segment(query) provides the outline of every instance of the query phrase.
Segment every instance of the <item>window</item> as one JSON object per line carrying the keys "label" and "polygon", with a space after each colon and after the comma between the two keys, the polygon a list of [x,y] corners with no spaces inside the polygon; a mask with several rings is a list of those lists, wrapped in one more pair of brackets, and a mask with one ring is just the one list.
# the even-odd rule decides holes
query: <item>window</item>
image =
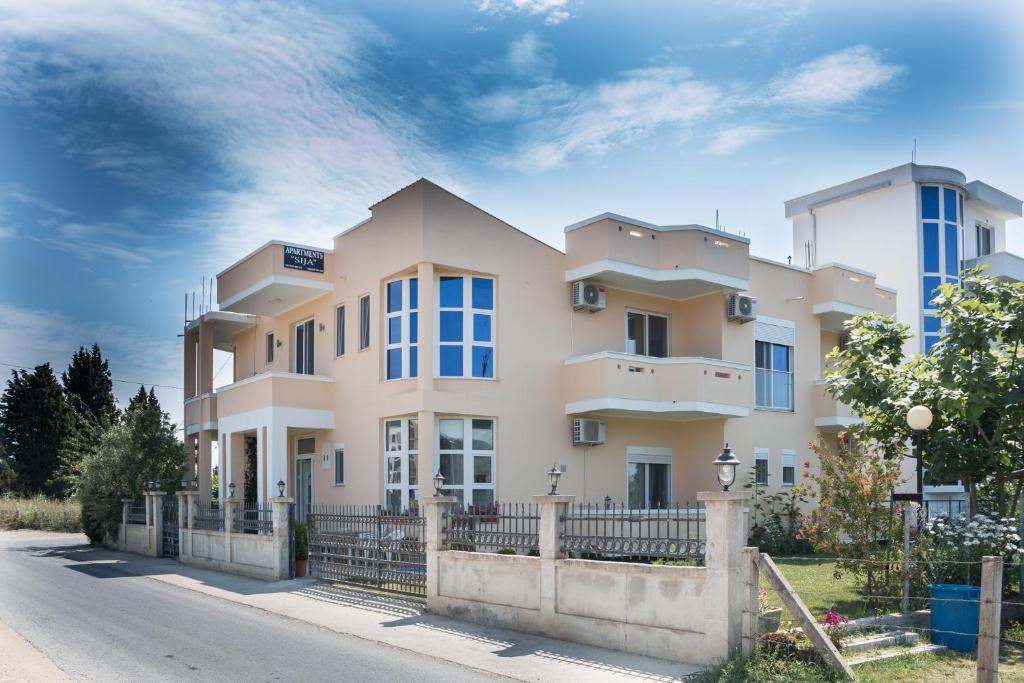
{"label": "window", "polygon": [[[927,353],[938,341],[942,332],[934,314],[933,300],[939,293],[938,287],[944,282],[954,284],[958,282],[961,256],[959,247],[963,198],[957,190],[945,187],[924,186],[920,187],[921,198],[922,260],[921,288],[921,298],[924,315],[922,319],[923,350]],[[978,253],[982,254],[986,237],[977,232],[981,226],[976,226]],[[987,248],[991,249],[991,238],[987,239]]]}
{"label": "window", "polygon": [[266,362],[269,366],[269,364],[273,363],[274,357],[274,334],[275,333],[271,332],[266,335]]}
{"label": "window", "polygon": [[385,421],[385,451],[384,455],[385,475],[385,506],[387,510],[403,512],[416,509],[418,505],[418,421],[414,419],[395,419]]}
{"label": "window", "polygon": [[671,507],[671,471],[672,453],[671,449],[663,448],[627,447],[627,498],[630,509],[665,509]]}
{"label": "window", "polygon": [[294,373],[314,375],[314,320],[310,319],[296,324],[294,328]]}
{"label": "window", "polygon": [[345,352],[345,306],[341,305],[336,308],[336,347],[335,351],[336,357],[344,356]]}
{"label": "window", "polygon": [[755,341],[756,407],[793,411],[793,347],[764,341]]}
{"label": "window", "polygon": [[791,486],[795,485],[795,450],[785,449],[781,451],[782,467],[782,486]]}
{"label": "window", "polygon": [[439,377],[493,378],[495,361],[494,306],[494,279],[485,277],[451,276],[440,276],[438,282],[438,306],[435,329],[438,329],[435,363]]}
{"label": "window", "polygon": [[491,419],[473,418],[440,418],[438,422],[438,469],[445,478],[443,487],[447,494],[457,496],[460,505],[487,508],[495,503],[495,421]]}
{"label": "window", "polygon": [[334,486],[344,485],[345,481],[344,476],[344,446],[340,444],[336,444],[334,451]]}
{"label": "window", "polygon": [[418,278],[409,278],[387,282],[386,287],[386,335],[385,377],[389,380],[418,377]]}
{"label": "window", "polygon": [[756,485],[768,485],[769,481],[769,450],[762,448],[756,448],[754,452],[754,472]]}
{"label": "window", "polygon": [[993,232],[991,228],[977,223],[976,228],[976,234],[977,256],[980,257],[992,254]]}
{"label": "window", "polygon": [[365,295],[359,299],[360,326],[359,349],[363,350],[369,347],[370,343],[370,299],[369,295]]}
{"label": "window", "polygon": [[668,316],[644,312],[626,311],[626,353],[657,357],[668,357]]}

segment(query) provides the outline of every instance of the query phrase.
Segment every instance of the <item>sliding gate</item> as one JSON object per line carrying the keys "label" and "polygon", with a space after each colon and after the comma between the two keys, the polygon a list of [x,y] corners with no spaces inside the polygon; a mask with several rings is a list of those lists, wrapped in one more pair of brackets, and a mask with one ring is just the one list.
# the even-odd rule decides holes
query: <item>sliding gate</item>
{"label": "sliding gate", "polygon": [[415,596],[425,596],[426,562],[425,539],[425,518],[419,516],[418,511],[399,512],[386,510],[381,506],[311,506],[307,515],[309,563],[310,575],[323,580],[360,585]]}

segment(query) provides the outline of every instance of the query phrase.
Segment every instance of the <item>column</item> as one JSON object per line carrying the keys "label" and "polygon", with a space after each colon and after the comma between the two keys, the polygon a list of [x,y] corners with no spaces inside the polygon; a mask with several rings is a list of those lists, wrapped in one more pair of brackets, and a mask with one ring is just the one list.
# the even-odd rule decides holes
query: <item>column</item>
{"label": "column", "polygon": [[198,334],[194,329],[186,332],[183,338],[184,354],[184,399],[188,399],[197,395],[196,370],[196,346]]}
{"label": "column", "polygon": [[705,610],[707,647],[717,651],[708,653],[711,658],[727,658],[742,647],[744,613],[757,607],[750,606],[749,571],[743,560],[750,558],[744,551],[747,538],[746,514],[743,510],[752,496],[748,491],[698,492],[697,499],[705,503],[706,533],[705,567],[708,571],[708,581],[705,590]]}
{"label": "column", "polygon": [[121,551],[127,552],[127,538],[129,505],[135,501],[129,498],[121,499],[122,505],[122,524],[119,535],[118,543]]}
{"label": "column", "polygon": [[556,589],[555,562],[563,556],[560,547],[561,517],[565,514],[567,506],[575,500],[575,495],[534,495],[531,500],[538,505],[539,519],[538,523],[540,567],[540,606],[541,618],[546,633],[554,635],[558,633],[558,626],[555,616],[557,597]]}
{"label": "column", "polygon": [[257,479],[257,501],[259,506],[262,507],[267,499],[266,462],[266,427],[260,426],[256,430],[256,457]]}
{"label": "column", "polygon": [[223,506],[228,497],[228,485],[231,480],[231,434],[220,433],[219,461],[219,488],[218,497],[223,509]]}
{"label": "column", "polygon": [[163,514],[162,512],[165,493],[159,490],[152,492],[153,526],[153,539],[152,552],[153,556],[158,557],[162,556],[162,550],[163,540],[162,536],[163,530]]}
{"label": "column", "polygon": [[419,343],[417,389],[422,394],[430,393],[433,389],[434,370],[433,365],[434,338],[433,334],[434,306],[434,268],[433,263],[422,262],[417,265],[418,291],[418,345]]}
{"label": "column", "polygon": [[278,481],[284,481],[286,485],[285,489],[286,493],[291,489],[288,462],[287,427],[282,424],[273,424],[267,426],[268,457],[270,465],[270,480],[267,488],[276,495]]}
{"label": "column", "polygon": [[[433,476],[438,472],[438,460],[436,451],[437,445],[437,438],[435,428],[435,413],[431,411],[419,411],[417,415],[418,435],[418,495],[421,500],[433,496]],[[383,484],[379,487],[383,489]]]}
{"label": "column", "polygon": [[237,507],[239,501],[238,492],[236,489],[236,496],[226,500],[224,511],[224,525],[225,561],[229,563],[233,562],[232,536],[233,532],[233,523],[235,516],[238,512]]}
{"label": "column", "polygon": [[273,540],[276,576],[278,580],[291,578],[290,538],[291,534],[290,523],[290,508],[295,499],[288,497],[274,497],[270,499],[272,507]]}
{"label": "column", "polygon": [[184,529],[188,529],[181,532],[182,536],[179,540],[180,552],[180,556],[192,556],[192,531],[194,528],[194,521],[197,506],[201,500],[207,503],[209,502],[208,498],[203,498],[200,491],[194,489],[187,492],[186,511],[186,519]]}
{"label": "column", "polygon": [[201,431],[197,434],[198,444],[198,456],[197,471],[198,491],[203,501],[209,502],[212,496],[212,442],[218,438],[217,431]]}
{"label": "column", "polygon": [[213,334],[212,323],[203,321],[199,324],[198,347],[198,394],[210,393],[213,389]]}
{"label": "column", "polygon": [[426,495],[421,500],[421,504],[425,517],[426,571],[426,590],[427,610],[440,613],[443,609],[440,598],[440,554],[444,549],[443,533],[444,525],[444,515],[450,511],[457,502],[456,496],[438,496]]}

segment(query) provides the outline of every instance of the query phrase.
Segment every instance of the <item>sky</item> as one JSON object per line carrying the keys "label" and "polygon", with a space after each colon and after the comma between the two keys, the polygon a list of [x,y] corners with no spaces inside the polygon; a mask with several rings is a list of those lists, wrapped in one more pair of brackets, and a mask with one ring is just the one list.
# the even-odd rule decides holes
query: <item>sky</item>
{"label": "sky", "polygon": [[[47,362],[62,370],[76,347],[98,342],[109,359],[122,406],[141,382],[153,386],[175,422],[182,415],[182,333],[186,293],[270,238],[328,247],[334,235],[369,216],[367,206],[423,176],[559,249],[565,225],[607,210],[662,224],[704,223],[749,236],[754,254],[784,261],[793,248],[782,204],[787,199],[909,161],[916,140],[918,162],[954,167],[1016,196],[1024,196],[1024,2],[832,2],[767,0],[631,2],[559,0],[479,0],[274,3],[160,0],[5,0],[0,5],[0,371]],[[1024,254],[1024,224],[1009,226],[1008,249]],[[232,380],[220,355],[216,385]]]}

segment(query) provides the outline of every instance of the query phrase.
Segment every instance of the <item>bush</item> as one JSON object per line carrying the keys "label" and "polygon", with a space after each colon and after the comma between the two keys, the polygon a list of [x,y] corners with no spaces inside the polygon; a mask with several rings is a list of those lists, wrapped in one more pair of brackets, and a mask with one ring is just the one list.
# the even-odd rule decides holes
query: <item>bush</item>
{"label": "bush", "polygon": [[[1008,519],[1001,520],[981,514],[976,515],[971,521],[963,514],[952,517],[942,515],[927,522],[925,528],[924,566],[927,580],[932,583],[957,583],[978,586],[980,582],[980,564],[983,556],[1002,556],[1005,567],[1017,563],[1021,557],[1020,537],[1013,522]],[[1007,579],[1011,579],[1013,572],[1007,572]]]}
{"label": "bush", "polygon": [[831,683],[841,680],[837,675],[823,665],[792,657],[782,658],[775,656],[760,646],[753,657],[745,658],[738,656],[731,659],[722,665],[693,675],[684,680],[694,683],[746,683],[750,682],[765,683]]}
{"label": "bush", "polygon": [[308,532],[306,524],[298,521],[294,526],[295,556],[295,560],[308,560]]}
{"label": "bush", "polygon": [[80,532],[82,527],[80,506],[77,501],[67,500],[52,500],[42,496],[30,498],[0,497],[0,529],[35,529],[62,532]]}

